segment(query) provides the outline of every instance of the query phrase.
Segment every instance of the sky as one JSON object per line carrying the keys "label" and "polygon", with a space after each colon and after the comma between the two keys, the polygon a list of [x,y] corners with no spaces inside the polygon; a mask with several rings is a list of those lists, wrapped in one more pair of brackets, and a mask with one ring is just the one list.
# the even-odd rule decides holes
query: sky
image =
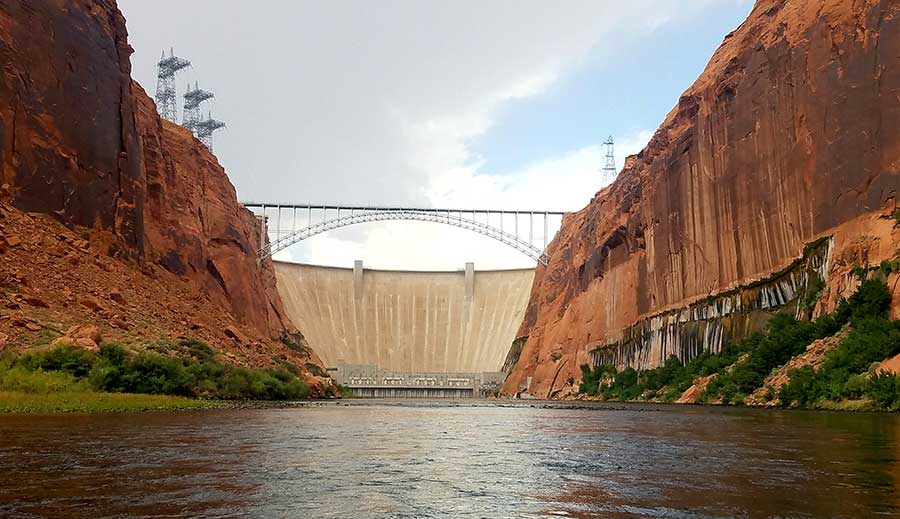
{"label": "sky", "polygon": [[[152,97],[156,88],[156,64],[164,48],[192,61],[192,67],[177,77],[178,95],[193,81],[216,94],[208,109],[229,126],[214,136],[214,150],[243,201],[569,211],[578,210],[613,179],[602,173],[607,136],[614,136],[617,168],[645,145],[683,91],[695,80],[727,33],[740,25],[752,7],[752,0],[653,0],[609,1],[457,0],[452,2],[339,0],[333,1],[119,0],[133,48],[132,75]],[[418,222],[381,222],[351,226],[315,236],[277,254],[276,259],[348,267],[358,258],[371,268],[455,271],[471,260],[478,269],[534,267],[534,260],[485,236],[441,224]]]}

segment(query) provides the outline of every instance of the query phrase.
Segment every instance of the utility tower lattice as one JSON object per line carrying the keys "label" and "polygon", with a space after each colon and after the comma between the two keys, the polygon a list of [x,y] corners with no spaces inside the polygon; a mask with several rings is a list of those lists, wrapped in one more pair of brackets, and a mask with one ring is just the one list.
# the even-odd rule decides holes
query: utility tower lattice
{"label": "utility tower lattice", "polygon": [[215,131],[226,126],[224,122],[212,118],[211,113],[209,113],[207,118],[197,121],[194,125],[193,130],[201,142],[211,151],[213,150],[212,140],[212,136]]}
{"label": "utility tower lattice", "polygon": [[196,134],[196,127],[202,120],[201,104],[205,101],[214,98],[214,94],[205,90],[199,89],[198,82],[197,81],[192,89],[189,84],[184,97],[184,108],[183,112],[182,125]]}
{"label": "utility tower lattice", "polygon": [[170,48],[170,55],[166,56],[163,50],[158,66],[158,84],[155,99],[160,116],[172,122],[177,122],[177,106],[175,82],[176,73],[190,66],[192,62],[174,55],[174,50]]}
{"label": "utility tower lattice", "polygon": [[606,150],[605,160],[605,164],[602,170],[607,177],[611,179],[617,175],[614,153],[614,141],[612,136],[609,136],[607,140],[603,144]]}

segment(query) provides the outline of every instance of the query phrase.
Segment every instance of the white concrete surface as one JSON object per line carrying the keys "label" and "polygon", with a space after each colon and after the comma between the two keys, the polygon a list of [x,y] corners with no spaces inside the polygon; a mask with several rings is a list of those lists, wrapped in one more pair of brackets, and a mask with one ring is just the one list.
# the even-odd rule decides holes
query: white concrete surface
{"label": "white concrete surface", "polygon": [[275,262],[278,288],[289,316],[328,366],[335,366],[340,361],[350,364],[373,364],[382,369],[395,371],[464,372],[499,371],[523,318],[534,274],[534,269],[491,271],[475,271],[471,297],[467,299],[466,272],[428,272],[363,270],[328,267]]}

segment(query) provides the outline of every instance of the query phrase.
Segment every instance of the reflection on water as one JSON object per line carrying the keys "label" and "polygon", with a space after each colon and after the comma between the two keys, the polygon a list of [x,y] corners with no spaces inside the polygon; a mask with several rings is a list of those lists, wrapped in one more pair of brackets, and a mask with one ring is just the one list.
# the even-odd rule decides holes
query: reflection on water
{"label": "reflection on water", "polygon": [[234,410],[167,413],[76,415],[0,415],[0,517],[119,517],[474,518],[571,517],[588,518],[863,517],[900,515],[900,417],[891,415],[789,412],[657,406],[592,406],[580,408],[373,402],[356,401],[349,405],[331,405],[286,409]]}

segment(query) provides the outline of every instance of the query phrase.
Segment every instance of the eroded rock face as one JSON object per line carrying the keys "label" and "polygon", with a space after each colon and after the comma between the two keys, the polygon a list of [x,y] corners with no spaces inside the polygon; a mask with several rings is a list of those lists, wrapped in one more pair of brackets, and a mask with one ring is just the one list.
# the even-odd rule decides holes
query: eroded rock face
{"label": "eroded rock face", "polygon": [[130,92],[130,53],[123,18],[113,2],[67,1],[26,2],[3,0],[0,4],[0,60],[4,64],[0,85],[0,184],[9,184],[13,192],[15,205],[23,210],[52,213],[65,222],[116,231],[133,255],[141,255],[143,246],[142,203],[143,188],[139,149],[133,114],[134,105]]}
{"label": "eroded rock face", "polygon": [[16,209],[50,214],[69,226],[87,228],[91,246],[108,250],[108,254],[145,265],[159,265],[189,284],[198,298],[207,298],[226,309],[251,340],[276,337],[293,330],[277,294],[272,263],[257,264],[258,234],[255,217],[237,203],[235,191],[215,157],[183,128],[159,119],[152,101],[130,78],[130,53],[124,19],[113,0],[51,0],[36,2],[0,0],[0,171],[0,182]]}
{"label": "eroded rock face", "polygon": [[137,107],[137,128],[141,139],[146,188],[144,207],[144,240],[147,256],[171,272],[186,277],[196,283],[200,292],[230,309],[239,322],[250,325],[270,335],[276,335],[292,327],[284,312],[281,300],[275,288],[274,270],[270,261],[258,264],[259,225],[255,216],[237,203],[235,190],[215,158],[187,129],[159,118],[154,104],[137,83],[132,83],[132,91]]}
{"label": "eroded rock face", "polygon": [[[796,1],[758,0],[747,21],[725,39],[698,80],[684,93],[645,149],[630,158],[616,182],[598,193],[586,208],[565,218],[561,230],[550,247],[551,264],[537,271],[529,307],[519,335],[529,337],[503,391],[510,394],[524,388],[534,396],[554,397],[570,377],[580,379],[578,365],[590,362],[590,350],[621,338],[622,331],[641,319],[770,275],[800,256],[806,243],[835,233],[833,254],[844,255],[857,238],[847,233],[874,231],[873,257],[897,250],[897,235],[885,218],[893,210],[900,179],[900,3],[892,1],[852,2],[848,0]],[[558,355],[569,361],[563,372],[557,373]]]}

